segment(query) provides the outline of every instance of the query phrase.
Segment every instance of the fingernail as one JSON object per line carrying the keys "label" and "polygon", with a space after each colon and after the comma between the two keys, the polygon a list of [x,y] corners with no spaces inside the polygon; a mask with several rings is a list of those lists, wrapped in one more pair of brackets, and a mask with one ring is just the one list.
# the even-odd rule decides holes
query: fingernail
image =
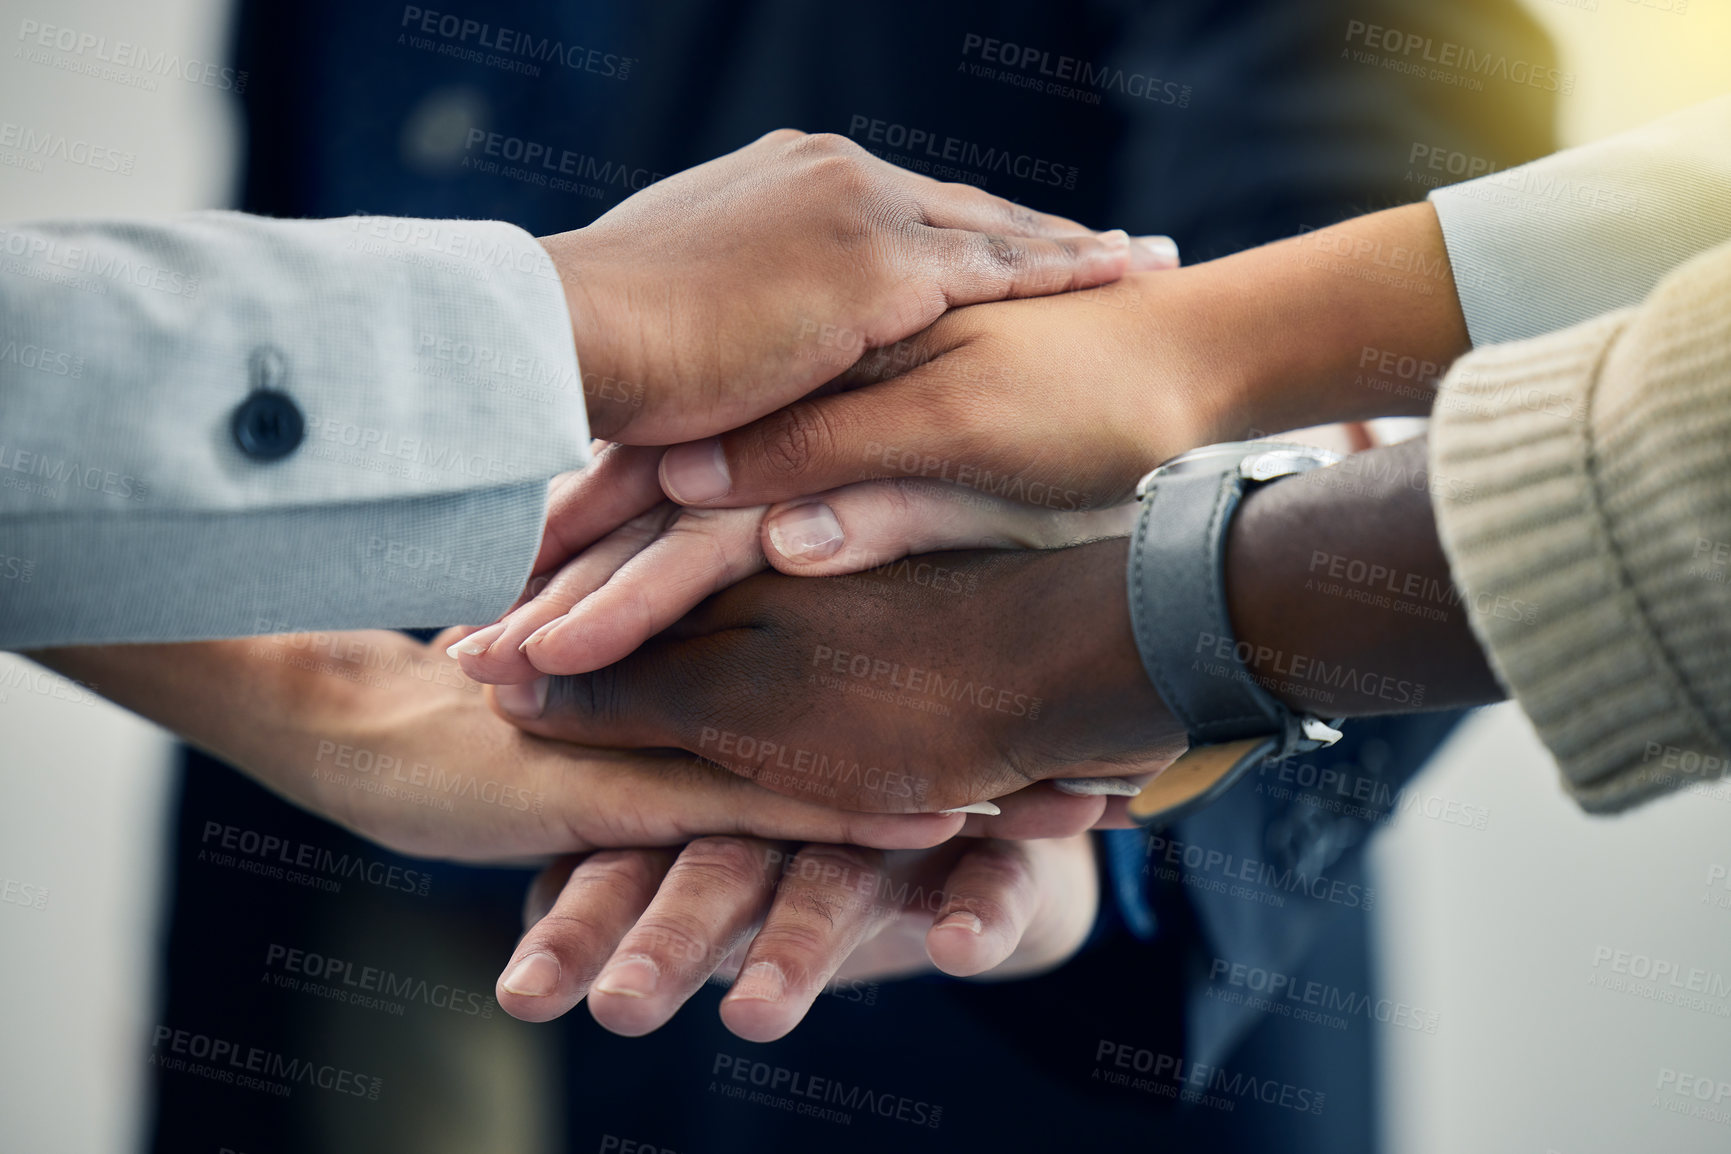
{"label": "fingernail", "polygon": [[543,952],[536,952],[517,961],[505,974],[502,984],[505,990],[514,994],[531,997],[542,997],[551,995],[556,990],[561,972],[560,964],[553,955]]}
{"label": "fingernail", "polygon": [[979,916],[966,911],[955,911],[943,918],[934,929],[959,928],[977,936],[981,934],[984,929]]}
{"label": "fingernail", "polygon": [[548,694],[549,678],[544,676],[531,682],[500,685],[495,686],[495,698],[501,710],[513,717],[525,720],[539,719],[544,713]]}
{"label": "fingernail", "polygon": [[677,446],[667,451],[661,462],[663,486],[669,497],[680,504],[700,504],[725,496],[731,489],[731,481],[720,439],[711,439]]}
{"label": "fingernail", "polygon": [[639,998],[648,997],[654,993],[658,985],[660,974],[658,966],[648,957],[630,957],[611,964],[603,973],[593,987],[595,991],[605,994]]}
{"label": "fingernail", "polygon": [[537,629],[519,645],[519,652],[526,652],[532,645],[537,646],[558,626],[564,622],[567,617],[561,616],[546,623]]}
{"label": "fingernail", "polygon": [[1001,814],[1001,809],[990,800],[939,811],[942,814],[979,814],[994,816]]}
{"label": "fingernail", "polygon": [[827,504],[811,503],[780,512],[769,524],[769,537],[774,548],[786,558],[802,560],[823,560],[835,554],[843,544],[844,534],[837,518]]}
{"label": "fingernail", "polygon": [[455,659],[461,656],[480,656],[486,653],[505,629],[505,622],[499,622],[467,637],[447,648],[447,655]]}
{"label": "fingernail", "polygon": [[1135,237],[1132,242],[1132,268],[1139,270],[1161,270],[1177,268],[1181,262],[1175,241],[1166,235]]}
{"label": "fingernail", "polygon": [[727,996],[729,1000],[757,1000],[767,1002],[779,1002],[783,997],[785,989],[785,980],[778,966],[769,962],[758,962],[747,968],[738,978]]}
{"label": "fingernail", "polygon": [[1074,779],[1054,779],[1050,783],[1060,791],[1077,796],[1122,796],[1129,797],[1138,795],[1143,787],[1136,781],[1123,778],[1078,778]]}

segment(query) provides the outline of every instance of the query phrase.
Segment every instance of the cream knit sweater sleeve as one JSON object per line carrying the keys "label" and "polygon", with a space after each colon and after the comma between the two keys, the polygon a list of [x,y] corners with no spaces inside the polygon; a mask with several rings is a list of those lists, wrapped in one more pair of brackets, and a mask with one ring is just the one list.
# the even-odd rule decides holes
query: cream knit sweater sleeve
{"label": "cream knit sweater sleeve", "polygon": [[1731,754],[1731,243],[1704,253],[1668,274],[1641,304],[1542,337],[1480,349],[1459,361],[1441,385],[1431,427],[1438,529],[1476,632],[1499,678],[1529,716],[1560,766],[1564,785],[1588,811],[1616,811],[1660,793],[1724,774]]}

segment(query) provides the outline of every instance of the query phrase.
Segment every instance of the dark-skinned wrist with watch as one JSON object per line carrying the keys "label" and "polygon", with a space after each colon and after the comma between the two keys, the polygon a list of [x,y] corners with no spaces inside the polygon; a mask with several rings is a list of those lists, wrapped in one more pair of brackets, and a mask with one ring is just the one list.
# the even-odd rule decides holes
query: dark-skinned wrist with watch
{"label": "dark-skinned wrist with watch", "polygon": [[[550,680],[539,716],[512,718],[535,733],[593,744],[683,748],[773,790],[840,808],[898,812],[939,810],[1000,797],[1040,780],[1114,777],[1163,771],[1188,745],[1221,747],[1259,735],[1277,739],[1256,758],[1326,743],[1333,719],[1481,704],[1501,698],[1452,588],[1432,519],[1422,440],[1286,476],[1293,451],[1263,444],[1217,453],[1183,501],[1212,500],[1216,477],[1251,462],[1235,507],[1186,516],[1155,477],[1139,535],[1048,551],[985,551],[932,555],[930,562],[967,574],[960,591],[909,581],[904,567],[822,580],[762,574],[726,590],[624,661],[594,673]],[[1174,768],[1130,802],[1138,821],[1161,822],[1229,786],[1231,765],[1205,767],[1212,776],[1179,790],[1197,751]],[[1219,583],[1214,613],[1204,595],[1185,596],[1158,565],[1134,612],[1132,549],[1151,545],[1182,556],[1216,550],[1218,563],[1195,566],[1198,581]],[[1161,628],[1189,648],[1188,662],[1167,658],[1164,677],[1188,680],[1156,690],[1137,617],[1170,617]],[[1350,591],[1360,572],[1420,590],[1429,612],[1418,614]],[[1259,699],[1253,718],[1201,716],[1225,685]],[[1169,540],[1195,521],[1206,530],[1197,540]]]}

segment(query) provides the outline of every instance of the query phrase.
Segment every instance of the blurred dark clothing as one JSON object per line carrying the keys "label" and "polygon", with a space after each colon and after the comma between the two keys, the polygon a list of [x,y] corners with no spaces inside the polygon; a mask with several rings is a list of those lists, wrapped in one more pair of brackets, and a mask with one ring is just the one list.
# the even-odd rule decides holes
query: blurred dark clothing
{"label": "blurred dark clothing", "polygon": [[[321,1151],[451,1148],[488,1089],[474,1082],[475,1055],[533,1045],[571,1150],[621,1150],[626,1139],[674,1151],[1061,1150],[1099,1141],[1187,1150],[1357,1151],[1375,1149],[1378,1031],[1410,1027],[1376,1021],[1362,846],[1456,720],[1454,715],[1355,723],[1343,745],[1305,760],[1365,787],[1353,806],[1328,789],[1284,786],[1322,776],[1263,774],[1157,840],[1113,835],[1101,926],[1084,954],[1048,977],[1001,984],[929,980],[837,988],[790,1038],[765,1047],[742,1042],[721,1029],[711,988],[648,1039],[613,1038],[579,1009],[556,1025],[531,1026],[448,1013],[430,1025],[286,994],[253,972],[275,942],[369,951],[397,967],[444,967],[445,980],[487,992],[516,935],[524,873],[433,866],[426,898],[360,884],[335,895],[210,867],[197,859],[205,823],[213,819],[396,861],[189,753],[163,1021],[237,1035],[382,1074],[382,1102],[297,1094],[285,1101],[172,1074],[158,1077],[157,1150]],[[1557,76],[1550,46],[1514,0],[1283,0],[1027,3],[494,3],[451,12],[358,0],[258,3],[241,5],[234,64],[248,71],[243,208],[290,217],[364,212],[507,219],[541,235],[582,226],[655,176],[680,171],[782,126],[841,133],[900,163],[948,166],[942,175],[1090,225],[1174,235],[1189,264],[1423,195],[1455,165],[1501,168],[1550,151]],[[1349,1008],[1320,1021],[1257,1009],[1217,973],[1222,961],[1325,986]],[[793,1077],[840,1082],[854,1105],[847,1123],[801,1114],[786,1090]],[[1250,896],[1220,884],[1225,854],[1325,886],[1266,884]],[[1178,1061],[1221,1101],[1180,1106],[1164,1094]],[[1449,44],[1493,61],[1483,74],[1432,66]],[[744,1086],[787,1103],[740,1101],[728,1088]],[[519,1149],[499,1131],[483,1149]],[[730,1081],[742,1067],[773,1084]]]}

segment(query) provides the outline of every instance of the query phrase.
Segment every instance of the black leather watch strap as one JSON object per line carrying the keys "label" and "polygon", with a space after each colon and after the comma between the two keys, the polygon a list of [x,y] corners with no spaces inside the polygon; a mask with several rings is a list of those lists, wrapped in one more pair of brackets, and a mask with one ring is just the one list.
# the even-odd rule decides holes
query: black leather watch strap
{"label": "black leather watch strap", "polygon": [[1145,669],[1162,698],[1187,731],[1192,747],[1268,735],[1290,736],[1298,725],[1293,713],[1263,690],[1237,655],[1237,642],[1227,613],[1223,566],[1225,534],[1247,484],[1236,469],[1157,476],[1147,484],[1129,555],[1128,590],[1134,634]]}
{"label": "black leather watch strap", "polygon": [[1138,490],[1142,503],[1129,554],[1127,582],[1133,631],[1144,668],[1170,710],[1185,728],[1191,748],[1128,802],[1128,815],[1142,825],[1163,826],[1219,798],[1252,768],[1266,760],[1331,743],[1340,736],[1331,724],[1308,715],[1298,716],[1264,690],[1246,665],[1228,613],[1224,578],[1225,540],[1233,516],[1248,487],[1330,463],[1334,455],[1307,447],[1265,443],[1209,446],[1174,460],[1145,477]]}

